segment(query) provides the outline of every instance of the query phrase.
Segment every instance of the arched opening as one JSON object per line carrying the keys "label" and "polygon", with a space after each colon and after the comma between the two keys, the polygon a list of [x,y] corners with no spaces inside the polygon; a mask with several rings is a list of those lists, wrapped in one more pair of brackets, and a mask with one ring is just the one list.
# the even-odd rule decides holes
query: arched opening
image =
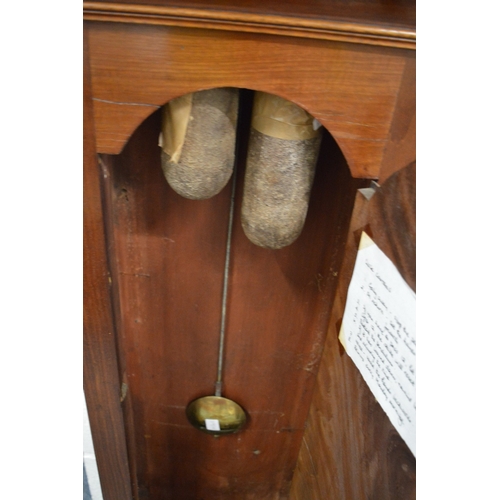
{"label": "arched opening", "polygon": [[214,392],[227,227],[231,189],[230,182],[217,196],[204,200],[189,200],[172,191],[162,173],[158,140],[161,123],[161,110],[154,112],[136,129],[120,155],[101,155],[117,338],[123,387],[122,395],[131,473],[137,498],[211,498],[232,499],[251,493],[264,500],[288,492],[309,409],[313,386],[323,347],[356,189],[368,182],[354,179],[335,140],[325,131],[319,155],[306,221],[300,236],[290,245],[277,251],[259,247],[249,241],[241,227],[241,207],[253,92],[242,88],[238,127],[237,180],[227,311],[227,326],[224,367],[224,393],[244,407],[249,418],[244,431],[215,439],[194,429],[186,419],[185,408],[191,400]]}

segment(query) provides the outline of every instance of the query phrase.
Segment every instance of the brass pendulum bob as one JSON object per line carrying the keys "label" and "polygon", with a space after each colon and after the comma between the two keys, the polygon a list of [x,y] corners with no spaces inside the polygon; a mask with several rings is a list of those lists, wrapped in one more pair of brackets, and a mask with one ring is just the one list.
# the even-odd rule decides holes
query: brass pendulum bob
{"label": "brass pendulum bob", "polygon": [[186,413],[189,422],[196,428],[204,432],[216,436],[233,433],[242,429],[246,422],[246,414],[242,407],[230,399],[222,397],[222,378],[226,312],[227,294],[231,245],[236,183],[236,168],[233,179],[227,238],[223,288],[218,364],[215,395],[202,397],[193,401],[187,406]]}
{"label": "brass pendulum bob", "polygon": [[186,411],[188,419],[194,427],[206,433],[216,436],[237,432],[243,427],[246,421],[246,416],[244,411],[240,405],[230,399],[219,396],[206,396],[197,399],[189,404]]}

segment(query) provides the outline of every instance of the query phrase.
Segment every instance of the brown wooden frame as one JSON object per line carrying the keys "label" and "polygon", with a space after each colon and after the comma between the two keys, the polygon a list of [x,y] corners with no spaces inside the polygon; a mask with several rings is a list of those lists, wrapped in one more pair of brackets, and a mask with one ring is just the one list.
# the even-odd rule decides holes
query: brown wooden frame
{"label": "brown wooden frame", "polygon": [[[294,16],[284,7],[281,15],[252,11],[248,6],[240,10],[221,8],[208,10],[197,4],[188,8],[176,5],[129,1],[124,3],[84,2],[84,194],[85,198],[84,219],[85,270],[84,279],[84,383],[104,498],[122,500],[132,498],[120,396],[120,380],[110,291],[111,287],[102,203],[102,185],[97,153],[118,154],[132,133],[143,120],[167,101],[179,95],[203,88],[230,85],[275,93],[299,104],[321,121],[337,141],[346,158],[353,177],[383,181],[415,159],[415,30],[410,19],[397,25],[389,16],[371,21],[358,12],[358,18],[329,16]],[[207,53],[229,57],[231,65],[225,64],[222,58],[207,63],[200,55]]]}

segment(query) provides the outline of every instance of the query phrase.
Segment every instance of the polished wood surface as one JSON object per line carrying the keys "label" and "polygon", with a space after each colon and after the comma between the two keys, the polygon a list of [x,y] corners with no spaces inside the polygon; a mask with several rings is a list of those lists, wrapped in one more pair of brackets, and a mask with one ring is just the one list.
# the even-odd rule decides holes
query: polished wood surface
{"label": "polished wood surface", "polygon": [[407,59],[415,54],[411,51],[306,40],[298,44],[289,39],[265,35],[255,36],[246,34],[149,26],[91,23],[90,41],[92,82],[98,152],[115,154],[120,152],[133,130],[156,109],[174,97],[201,89],[228,86],[259,90],[278,95],[296,103],[313,115],[327,128],[341,148],[354,177],[378,178],[388,140],[401,82]]}
{"label": "polished wood surface", "polygon": [[395,172],[412,162],[416,160],[416,58],[409,55],[406,61],[397,102],[396,105],[388,141],[382,162],[377,182],[382,183]]}
{"label": "polished wood surface", "polygon": [[150,0],[142,1],[126,0],[121,2],[97,1],[84,1],[84,18],[88,20],[173,26],[193,27],[253,33],[263,33],[306,38],[342,41],[346,42],[415,49],[415,5],[413,0],[391,0],[384,2],[376,0],[362,0],[347,2],[339,0],[324,1],[314,0],[307,2],[300,0],[288,1],[278,0],[268,1],[240,0],[236,1],[220,0],[210,2],[209,8],[204,1],[186,1]]}
{"label": "polished wood surface", "polygon": [[410,500],[415,498],[416,460],[377,402],[352,361],[344,351],[338,339],[347,292],[354,265],[361,232],[366,231],[385,254],[389,256],[412,289],[416,287],[415,259],[416,255],[415,166],[413,162],[390,177],[369,201],[358,192],[346,246],[345,260],[342,265],[339,284],[307,425],[293,481],[291,500],[355,499],[360,500]]}
{"label": "polished wood surface", "polygon": [[[104,498],[126,500],[132,499],[127,456],[123,418],[120,406],[119,382],[115,338],[115,329],[110,299],[110,276],[106,252],[105,235],[101,199],[100,173],[97,165],[89,72],[86,70],[84,82],[84,153],[83,186],[85,203],[84,208],[84,327],[84,387],[95,451],[100,474],[100,482]],[[84,64],[88,66],[88,37],[85,29],[84,48]]]}
{"label": "polished wood surface", "polygon": [[[415,460],[392,427],[346,354],[340,350],[337,337],[360,232],[363,227],[397,264],[414,287],[414,227],[412,166],[403,168],[415,160],[415,4],[406,0],[310,1],[228,1],[125,0],[121,2],[84,1],[86,40],[84,185],[85,189],[85,389],[105,500],[216,499],[284,499],[289,497],[295,500],[414,498]],[[178,197],[168,186],[161,173],[159,139],[160,107],[176,96],[202,89],[227,86],[266,91],[293,101],[316,117],[332,135],[324,141],[304,234],[290,247],[276,252],[255,247],[245,238],[239,221],[246,142],[245,133],[240,133],[237,209],[231,269],[224,394],[238,401],[249,413],[249,427],[242,433],[215,439],[189,426],[184,414],[185,405],[198,396],[213,394],[215,376],[229,186],[213,199],[195,202]],[[379,179],[383,186],[370,203],[355,192],[370,179]],[[250,91],[245,89],[247,109],[241,124],[248,122]]]}
{"label": "polished wood surface", "polygon": [[[138,129],[120,156],[103,158],[107,173],[109,218],[114,256],[113,280],[118,299],[116,312],[122,361],[121,372],[128,386],[126,413],[129,449],[135,457],[132,471],[136,498],[217,499],[271,499],[287,497],[302,436],[329,316],[348,221],[356,186],[367,181],[353,181],[339,150],[330,136],[325,139],[306,223],[300,239],[287,248],[276,251],[263,249],[251,244],[242,231],[240,217],[245,141],[240,145],[240,162],[230,278],[223,394],[245,407],[250,419],[244,432],[215,439],[190,426],[184,413],[188,403],[197,397],[213,394],[216,375],[220,309],[230,186],[212,199],[200,201],[187,200],[174,193],[163,178],[157,139],[160,128],[160,113],[155,113]],[[249,116],[242,129],[248,131]]]}

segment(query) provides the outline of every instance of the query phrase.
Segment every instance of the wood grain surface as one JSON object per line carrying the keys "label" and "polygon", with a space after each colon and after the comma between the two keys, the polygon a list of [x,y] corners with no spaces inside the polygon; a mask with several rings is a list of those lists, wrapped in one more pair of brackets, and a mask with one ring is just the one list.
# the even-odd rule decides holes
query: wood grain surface
{"label": "wood grain surface", "polygon": [[406,61],[394,115],[388,141],[380,170],[378,182],[382,183],[395,172],[416,160],[416,61],[414,57],[409,56]]}
{"label": "wood grain surface", "polygon": [[[84,1],[85,34],[84,157],[84,288],[84,382],[104,500],[219,500],[415,499],[415,459],[388,420],[337,339],[361,230],[368,232],[415,290],[415,5],[413,0],[302,1],[298,0],[215,0],[208,5],[202,0],[124,0],[120,2]],[[196,90],[229,86],[241,88],[244,95],[239,134],[237,201],[230,276],[223,394],[244,406],[250,419],[244,432],[215,439],[189,426],[184,409],[193,398],[214,393],[230,185],[212,199],[197,202],[179,197],[166,183],[160,167],[160,107],[171,99]],[[274,252],[250,244],[241,227],[240,210],[252,93],[249,89],[269,92],[291,100],[316,117],[330,133],[323,142],[307,220],[302,234],[292,246]],[[365,179],[379,179],[382,186],[369,202],[355,190],[368,184]]]}
{"label": "wood grain surface", "polygon": [[357,195],[336,297],[307,425],[294,477],[291,495],[291,500],[366,500],[415,499],[416,459],[397,432],[363,380],[361,375],[338,341],[349,281],[353,270],[361,232],[366,231],[380,248],[394,263],[408,284],[415,290],[416,285],[415,260],[416,255],[415,210],[415,162],[389,177],[369,202],[361,193]]}
{"label": "wood grain surface", "polygon": [[87,34],[85,29],[84,48],[84,62],[86,66],[84,85],[84,154],[83,161],[84,219],[84,343],[84,388],[103,495],[105,500],[128,500],[132,498],[123,421],[119,398],[119,384],[115,338],[110,289],[110,276],[107,262],[100,179],[95,148],[95,137],[93,133],[92,103],[88,67],[88,57]]}
{"label": "wood grain surface", "polygon": [[[117,2],[112,2],[108,0],[95,0],[90,2],[86,0],[82,3],[85,10],[95,6],[113,6],[116,11],[125,11],[127,6],[134,7],[140,12],[149,7],[176,9],[181,12],[190,9],[202,13],[197,17],[220,18],[225,14],[229,15],[239,13],[248,17],[255,16],[262,18],[268,16],[293,18],[296,24],[306,23],[312,20],[320,20],[332,22],[336,20],[355,23],[359,26],[366,24],[374,26],[383,26],[394,31],[398,28],[410,31],[415,31],[416,21],[415,0],[389,0],[382,2],[375,0],[359,0],[347,2],[340,0],[311,0],[307,2],[300,0],[211,0],[209,10],[204,0],[121,0]],[[211,11],[207,15],[204,11]]]}
{"label": "wood grain surface", "polygon": [[415,49],[415,0],[389,0],[384,3],[372,0],[360,0],[353,2],[312,0],[308,2],[300,0],[287,1],[279,0],[268,1],[240,0],[234,1],[222,0],[212,1],[208,7],[205,1],[161,0],[125,0],[121,2],[97,1],[84,1],[84,19],[88,20],[173,26],[194,27],[242,32],[275,34],[287,36],[342,41],[346,42]]}
{"label": "wood grain surface", "polygon": [[[157,139],[160,128],[160,113],[155,113],[136,131],[120,156],[101,158],[106,168],[110,234],[122,373],[128,389],[124,404],[135,497],[143,499],[286,499],[301,441],[323,344],[355,190],[366,181],[353,181],[339,149],[330,136],[324,141],[303,234],[289,247],[276,251],[263,249],[250,243],[241,229],[240,211],[246,139],[240,140],[238,185],[229,291],[223,394],[244,406],[250,418],[243,432],[215,439],[190,426],[185,415],[186,404],[197,397],[213,394],[216,374],[220,309],[230,186],[209,200],[197,201],[184,199],[171,190],[162,175]],[[242,114],[242,131],[249,131],[249,100]]]}
{"label": "wood grain surface", "polygon": [[104,23],[89,23],[91,27],[90,38],[92,81],[97,147],[98,152],[115,154],[120,152],[134,129],[149,115],[172,98],[201,89],[229,86],[263,91],[281,96],[298,104],[318,119],[334,137],[346,158],[353,177],[378,178],[390,131],[401,82],[408,58],[414,57],[414,51],[313,40],[301,40],[298,44],[294,38],[207,30]]}

